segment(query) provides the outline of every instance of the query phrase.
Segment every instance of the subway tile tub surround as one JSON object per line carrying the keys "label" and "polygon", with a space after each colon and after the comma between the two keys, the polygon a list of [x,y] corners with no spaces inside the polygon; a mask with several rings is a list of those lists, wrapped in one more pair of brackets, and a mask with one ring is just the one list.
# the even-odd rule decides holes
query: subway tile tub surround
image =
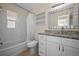
{"label": "subway tile tub surround", "polygon": [[[28,48],[26,47],[26,18],[28,14],[28,12],[21,8],[19,8],[19,7],[13,4],[9,4],[9,3],[2,3],[2,4],[0,4],[0,7],[2,7],[2,9],[0,10],[0,38],[2,39],[0,41],[1,43],[4,43],[0,45],[0,56],[10,56],[10,55],[16,55],[22,51],[25,50]],[[16,22],[16,25],[14,27],[13,24],[14,24],[13,22],[10,23],[9,21],[9,24],[8,24],[8,19],[7,18],[13,19],[14,20],[16,18],[16,21],[15,21]],[[11,16],[13,13],[10,14],[7,13],[7,10],[12,11],[12,12],[15,12],[17,17],[14,17],[15,15],[14,16]],[[7,25],[10,25],[11,26],[12,24],[13,28],[12,27],[7,27]],[[7,15],[11,16],[11,17],[7,17]],[[13,18],[11,18],[11,17],[13,17]],[[13,18],[14,18],[14,19]]]}

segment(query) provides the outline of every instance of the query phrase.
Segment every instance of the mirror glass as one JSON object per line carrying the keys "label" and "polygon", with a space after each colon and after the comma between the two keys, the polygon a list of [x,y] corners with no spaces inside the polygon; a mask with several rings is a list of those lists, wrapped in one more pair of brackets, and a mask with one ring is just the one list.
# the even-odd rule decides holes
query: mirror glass
{"label": "mirror glass", "polygon": [[69,23],[70,17],[69,15],[61,15],[63,16],[58,16],[58,26],[62,26],[62,27],[66,26],[69,27]]}

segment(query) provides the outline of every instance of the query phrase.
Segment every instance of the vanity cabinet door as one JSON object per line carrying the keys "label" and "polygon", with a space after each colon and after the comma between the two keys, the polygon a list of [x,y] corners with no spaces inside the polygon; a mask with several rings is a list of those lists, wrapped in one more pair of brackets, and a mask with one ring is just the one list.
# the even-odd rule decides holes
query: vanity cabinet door
{"label": "vanity cabinet door", "polygon": [[47,41],[47,56],[60,56],[61,55],[60,52],[60,44],[52,42]]}
{"label": "vanity cabinet door", "polygon": [[62,38],[62,55],[67,56],[79,56],[79,40],[74,39]]}
{"label": "vanity cabinet door", "polygon": [[39,50],[38,51],[40,56],[45,56],[46,54],[46,36],[44,35],[39,35]]}
{"label": "vanity cabinet door", "polygon": [[47,56],[60,56],[61,54],[61,39],[59,37],[47,36]]}
{"label": "vanity cabinet door", "polygon": [[62,56],[79,56],[79,49],[67,46],[64,46],[62,49]]}
{"label": "vanity cabinet door", "polygon": [[39,55],[41,56],[45,56],[46,54],[46,48],[45,44],[46,46],[45,41],[41,41],[40,43],[39,41]]}

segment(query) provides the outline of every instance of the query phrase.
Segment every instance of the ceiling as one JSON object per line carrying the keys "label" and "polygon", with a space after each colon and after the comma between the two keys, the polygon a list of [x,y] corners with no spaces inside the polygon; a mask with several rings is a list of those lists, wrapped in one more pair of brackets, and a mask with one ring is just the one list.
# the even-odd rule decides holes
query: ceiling
{"label": "ceiling", "polygon": [[28,10],[33,13],[38,14],[45,11],[46,10],[52,7],[53,6],[57,5],[58,3],[57,4],[51,3],[17,3],[17,5],[23,8]]}

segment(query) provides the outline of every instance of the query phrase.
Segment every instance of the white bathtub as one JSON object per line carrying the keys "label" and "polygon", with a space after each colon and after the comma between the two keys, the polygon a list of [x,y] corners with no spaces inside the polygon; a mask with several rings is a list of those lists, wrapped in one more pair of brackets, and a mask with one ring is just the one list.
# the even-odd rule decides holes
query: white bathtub
{"label": "white bathtub", "polygon": [[4,46],[0,46],[0,56],[9,56],[16,55],[26,49],[27,49],[26,46],[26,42],[12,42],[14,43],[10,42],[12,43],[6,43],[2,45]]}

